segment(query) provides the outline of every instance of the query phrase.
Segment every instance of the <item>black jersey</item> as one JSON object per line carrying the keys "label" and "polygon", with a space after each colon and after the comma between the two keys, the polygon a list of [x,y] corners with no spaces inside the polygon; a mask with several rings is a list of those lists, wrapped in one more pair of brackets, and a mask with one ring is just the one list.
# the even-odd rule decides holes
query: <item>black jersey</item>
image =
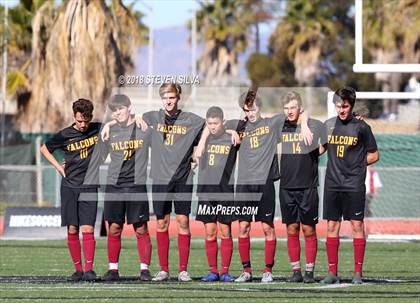
{"label": "black jersey", "polygon": [[238,173],[237,184],[265,184],[268,179],[274,180],[278,180],[280,176],[277,157],[277,145],[279,141],[279,134],[285,120],[284,115],[280,114],[269,118],[262,118],[254,123],[244,120],[231,120],[227,122],[227,129],[236,129],[241,139],[241,142],[238,154]]}
{"label": "black jersey", "polygon": [[[52,153],[56,150],[60,150],[64,153],[65,167],[65,171],[66,177],[62,179],[62,183],[64,186],[77,188],[82,187],[89,187],[98,184],[99,159],[92,157],[94,149],[98,142],[98,135],[102,125],[96,122],[92,122],[84,133],[74,127],[75,124],[63,129],[57,133],[51,138],[45,144],[49,152]],[[91,164],[95,161],[95,165]],[[95,158],[92,162],[92,158]]]}
{"label": "black jersey", "polygon": [[313,143],[309,146],[306,145],[301,134],[301,126],[290,122],[286,121],[283,127],[280,139],[282,143],[281,148],[281,154],[280,173],[281,177],[280,186],[286,189],[308,188],[318,186],[318,181],[319,145],[326,143],[326,136],[325,129],[321,121],[313,119],[308,119],[308,126],[313,134]]}
{"label": "black jersey", "polygon": [[111,159],[108,170],[107,184],[128,187],[146,183],[147,176],[148,154],[148,150],[151,139],[151,131],[149,129],[145,132],[138,128],[134,122],[131,125],[125,126],[117,124],[112,126],[110,130],[109,141],[105,143]]}
{"label": "black jersey", "polygon": [[369,125],[364,122],[353,117],[349,120],[343,121],[335,117],[324,122],[326,128],[327,136],[327,144],[328,158],[325,182],[325,189],[332,191],[345,191],[356,192],[365,191],[365,182],[367,163],[367,152],[372,151],[377,149],[376,141]]}
{"label": "black jersey", "polygon": [[[226,193],[233,192],[236,156],[237,154],[237,148],[231,144],[231,135],[225,133],[218,135],[210,135],[207,140],[206,144],[206,148],[202,157],[199,163],[199,172],[197,193],[199,197],[207,197],[211,199],[211,192],[217,192]],[[210,195],[205,195],[209,193]]]}
{"label": "black jersey", "polygon": [[162,110],[148,112],[143,114],[143,118],[148,125],[152,128],[151,159],[151,177],[155,183],[159,183],[166,184],[170,182],[182,182],[187,179],[191,169],[192,154],[195,145],[197,145],[205,122],[204,119],[192,113],[179,110],[175,115],[169,116]]}

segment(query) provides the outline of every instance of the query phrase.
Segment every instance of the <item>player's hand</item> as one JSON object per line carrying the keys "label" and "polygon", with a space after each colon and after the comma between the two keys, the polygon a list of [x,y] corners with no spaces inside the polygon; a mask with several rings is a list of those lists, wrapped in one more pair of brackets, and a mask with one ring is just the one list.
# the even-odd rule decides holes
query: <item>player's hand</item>
{"label": "player's hand", "polygon": [[137,127],[141,128],[141,129],[144,133],[148,128],[148,124],[143,120],[142,116],[137,116],[136,114],[135,119],[135,120]]}
{"label": "player's hand", "polygon": [[303,137],[305,145],[310,146],[312,144],[313,140],[313,134],[309,128],[308,126],[302,125],[301,134]]}
{"label": "player's hand", "polygon": [[110,127],[109,123],[106,123],[103,127],[101,133],[101,137],[102,141],[107,141],[109,138],[110,131]]}
{"label": "player's hand", "polygon": [[62,165],[60,165],[56,167],[57,172],[63,177],[65,178],[66,177],[64,165],[60,166]]}
{"label": "player's hand", "polygon": [[192,161],[191,164],[191,169],[194,170],[198,165],[198,158],[196,161]]}
{"label": "player's hand", "polygon": [[200,141],[196,148],[194,152],[194,158],[198,160],[204,153],[205,149],[205,142],[202,142]]}
{"label": "player's hand", "polygon": [[235,130],[233,133],[232,131],[231,137],[231,141],[234,146],[236,146],[240,144],[241,142],[239,135]]}
{"label": "player's hand", "polygon": [[357,119],[363,121],[364,121],[364,117],[360,114],[356,112],[353,112],[353,116]]}

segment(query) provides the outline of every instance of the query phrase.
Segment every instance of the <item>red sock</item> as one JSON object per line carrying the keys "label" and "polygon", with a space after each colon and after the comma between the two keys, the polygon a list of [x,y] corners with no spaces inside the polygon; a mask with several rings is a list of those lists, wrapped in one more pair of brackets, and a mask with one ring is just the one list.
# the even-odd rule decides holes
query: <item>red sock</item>
{"label": "red sock", "polygon": [[206,251],[207,258],[209,266],[211,272],[216,273],[218,272],[217,266],[217,262],[218,246],[217,239],[213,239],[215,240],[207,240],[205,241]]}
{"label": "red sock", "polygon": [[78,234],[72,234],[68,233],[68,239],[67,243],[70,254],[76,271],[83,272],[83,268],[81,262],[81,247]]}
{"label": "red sock", "polygon": [[83,243],[84,262],[85,266],[85,270],[86,272],[92,270],[93,266],[95,251],[96,242],[94,238],[94,233],[82,233]]}
{"label": "red sock", "polygon": [[328,261],[329,267],[329,272],[333,273],[333,274],[337,275],[338,267],[338,254],[339,246],[340,240],[339,242],[339,237],[327,237],[326,244],[326,248]]}
{"label": "red sock", "polygon": [[353,239],[354,253],[354,272],[362,273],[363,262],[364,260],[364,256],[366,244],[366,239],[364,238],[355,238]]}
{"label": "red sock", "polygon": [[187,271],[188,262],[189,258],[191,235],[178,234],[178,240],[179,260],[179,272],[186,271]]}
{"label": "red sock", "polygon": [[223,239],[222,237],[221,242],[221,250],[220,248],[221,254],[221,267],[222,267],[221,271],[221,275],[228,272],[229,270],[230,265],[233,252],[233,243],[232,238]]}
{"label": "red sock", "polygon": [[276,239],[272,240],[265,240],[265,262],[266,266],[264,271],[267,272],[272,272],[272,268],[274,265],[275,256],[276,246]]}
{"label": "red sock", "polygon": [[108,248],[108,258],[110,265],[111,263],[116,264],[115,268],[109,268],[113,271],[118,271],[118,267],[119,257],[121,249],[121,236],[116,236],[108,235],[108,244],[107,242]]}
{"label": "red sock", "polygon": [[150,236],[148,232],[144,233],[146,234],[140,235],[136,234],[137,240],[137,248],[140,259],[140,262],[144,264],[150,265],[151,259],[152,246],[151,243]]}
{"label": "red sock", "polygon": [[[305,241],[305,247],[306,263],[307,267],[312,267],[312,271],[315,264],[316,257],[317,253],[317,237],[316,233],[312,235],[304,237]],[[305,269],[308,270],[308,269],[309,268]]]}
{"label": "red sock", "polygon": [[300,245],[299,234],[293,235],[288,234],[287,237],[287,243],[289,259],[292,265],[292,269],[295,270],[301,270],[300,263],[300,249],[301,251]]}
{"label": "red sock", "polygon": [[169,235],[168,231],[164,232],[158,232],[158,230],[156,234],[157,242],[157,247],[161,271],[163,271],[168,272],[168,264],[169,244]]}
{"label": "red sock", "polygon": [[249,237],[243,238],[239,237],[238,240],[238,247],[241,260],[245,272],[252,272],[251,264],[250,259],[250,239]]}

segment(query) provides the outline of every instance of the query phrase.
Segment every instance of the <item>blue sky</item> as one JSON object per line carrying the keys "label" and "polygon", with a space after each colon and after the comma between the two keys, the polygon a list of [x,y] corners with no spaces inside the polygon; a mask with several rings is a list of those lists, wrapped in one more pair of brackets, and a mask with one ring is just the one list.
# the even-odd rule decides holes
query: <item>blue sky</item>
{"label": "blue sky", "polygon": [[[185,25],[188,20],[191,19],[193,9],[197,9],[199,4],[194,0],[136,0],[135,3],[135,7],[146,14],[144,21],[146,25],[155,28],[165,28],[173,26]],[[131,3],[132,1],[128,0],[124,3]]]}

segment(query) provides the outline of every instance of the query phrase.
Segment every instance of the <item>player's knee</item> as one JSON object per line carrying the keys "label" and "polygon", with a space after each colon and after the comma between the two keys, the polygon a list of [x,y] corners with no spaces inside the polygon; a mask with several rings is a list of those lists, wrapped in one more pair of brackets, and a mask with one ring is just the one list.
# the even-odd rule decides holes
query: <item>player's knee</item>
{"label": "player's knee", "polygon": [[226,239],[231,238],[231,229],[229,228],[220,228],[220,235],[222,239]]}
{"label": "player's knee", "polygon": [[70,225],[68,227],[68,233],[71,234],[78,234],[79,232],[78,226]]}
{"label": "player's knee", "polygon": [[352,221],[351,224],[353,233],[363,233],[364,231],[364,225],[362,221]]}
{"label": "player's knee", "polygon": [[315,226],[307,225],[302,225],[302,228],[304,236],[306,236],[306,237],[314,235],[316,232]]}
{"label": "player's knee", "polygon": [[118,224],[114,223],[111,223],[109,227],[109,232],[111,236],[116,237],[121,235],[122,231],[122,226]]}
{"label": "player's knee", "polygon": [[94,231],[94,227],[90,225],[84,225],[80,227],[82,233],[93,233]]}
{"label": "player's knee", "polygon": [[164,232],[168,230],[169,226],[169,220],[161,219],[163,220],[157,220],[157,230],[161,232]]}
{"label": "player's knee", "polygon": [[275,237],[275,231],[274,226],[269,225],[267,224],[263,224],[263,229],[265,236],[266,239],[269,240],[273,240]]}
{"label": "player's knee", "polygon": [[239,226],[239,235],[243,237],[245,236],[249,236],[251,226],[249,222],[241,222]]}
{"label": "player's knee", "polygon": [[327,232],[330,234],[337,234],[339,232],[340,228],[340,222],[336,221],[329,221],[327,225]]}
{"label": "player's knee", "polygon": [[300,231],[300,227],[299,223],[294,223],[292,224],[288,224],[287,227],[287,231],[288,235],[298,235]]}
{"label": "player's knee", "polygon": [[147,224],[145,223],[141,223],[143,224],[137,224],[133,226],[136,234],[136,236],[141,236],[147,233],[148,231]]}

